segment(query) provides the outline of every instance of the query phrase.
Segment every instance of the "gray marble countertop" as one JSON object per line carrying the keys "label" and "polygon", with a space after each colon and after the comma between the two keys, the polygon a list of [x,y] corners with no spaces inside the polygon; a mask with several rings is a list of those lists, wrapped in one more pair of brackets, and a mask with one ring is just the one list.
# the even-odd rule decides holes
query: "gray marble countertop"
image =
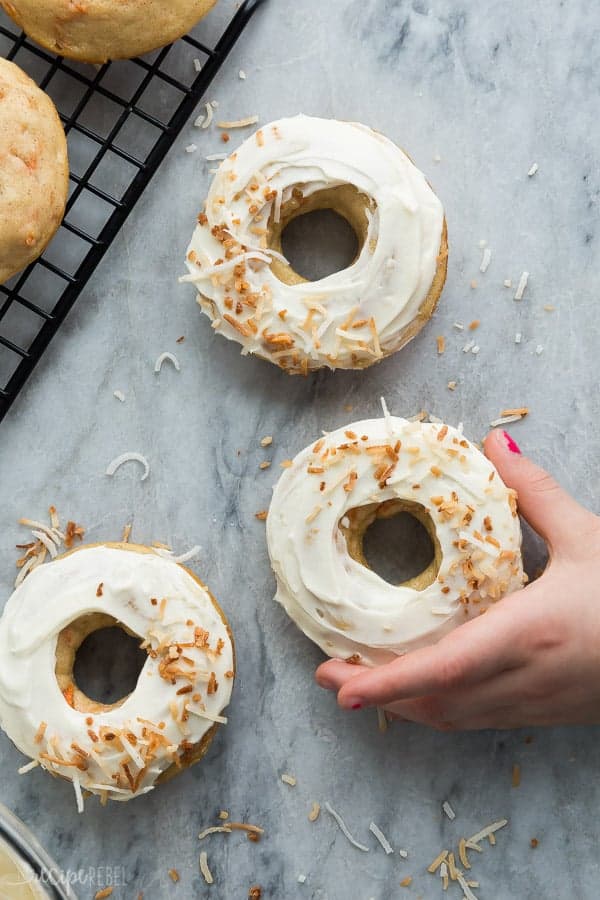
{"label": "gray marble countertop", "polygon": [[[63,868],[85,871],[80,897],[92,897],[108,866],[119,868],[115,897],[244,899],[251,885],[262,885],[263,897],[356,900],[444,896],[426,866],[442,847],[502,816],[511,824],[473,865],[480,899],[598,897],[599,730],[578,728],[513,733],[439,734],[417,727],[395,727],[382,737],[370,712],[348,715],[312,681],[320,655],[275,605],[262,524],[253,515],[267,505],[279,466],[322,430],[378,414],[381,394],[398,415],[426,409],[479,439],[504,406],[527,404],[532,414],[512,429],[520,444],[591,508],[600,506],[596,458],[600,409],[597,307],[600,176],[598,115],[600,14],[581,0],[561,4],[432,0],[271,0],[256,18],[211,90],[227,119],[259,112],[262,122],[298,112],[365,121],[401,144],[425,172],[446,206],[451,246],[448,282],[436,318],[407,349],[369,371],[290,379],[264,362],[239,357],[238,347],[215,336],[194,303],[193,289],[177,284],[187,240],[210,178],[203,155],[222,149],[217,132],[186,128],[2,426],[0,460],[2,495],[1,596],[11,592],[19,516],[42,517],[50,503],[85,526],[90,540],[114,539],[131,519],[137,541],[164,540],[179,549],[201,544],[197,568],[228,612],[239,646],[239,674],[229,719],[204,762],[146,797],[104,810],[95,802],[79,817],[71,788],[36,771],[20,779],[15,772],[24,759],[1,735],[2,799],[30,825]],[[198,874],[198,831],[222,809],[266,827],[260,844],[218,834],[205,843],[217,883],[209,889]],[[331,802],[372,850],[364,855],[350,846],[327,814],[311,825],[306,816],[314,800]],[[110,479],[103,475],[109,460],[127,449],[145,453],[153,468],[143,484],[134,465]],[[385,856],[367,833],[373,819],[408,857]],[[478,355],[461,352],[467,338],[451,326],[479,318]],[[153,375],[154,359],[164,350],[176,351],[182,368]],[[502,283],[531,272],[525,299],[517,304]],[[488,272],[479,273],[482,239],[494,251]],[[522,786],[510,786],[514,763],[521,764]],[[447,352],[437,358],[436,335],[446,335]],[[283,771],[298,777],[294,789],[279,781]],[[275,436],[268,454],[257,443],[267,433]],[[446,799],[457,812],[453,823],[441,811]],[[273,469],[258,472],[263,458],[273,459]],[[172,866],[182,875],[177,886],[168,877]],[[127,395],[123,405],[113,397],[115,388]],[[233,4],[223,0],[218,20]],[[455,885],[446,896],[461,898]]]}

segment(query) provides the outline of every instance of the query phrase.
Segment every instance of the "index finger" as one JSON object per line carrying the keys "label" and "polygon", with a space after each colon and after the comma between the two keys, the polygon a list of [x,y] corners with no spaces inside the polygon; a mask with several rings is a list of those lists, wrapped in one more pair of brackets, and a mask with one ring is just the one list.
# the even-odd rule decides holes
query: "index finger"
{"label": "index finger", "polygon": [[342,684],[338,694],[338,702],[345,708],[369,705],[383,705],[391,702],[447,692],[475,684],[502,671],[519,666],[526,657],[524,641],[523,605],[534,589],[534,585],[504,600],[485,614],[460,626],[433,646],[413,651],[389,663],[368,671],[363,671]]}

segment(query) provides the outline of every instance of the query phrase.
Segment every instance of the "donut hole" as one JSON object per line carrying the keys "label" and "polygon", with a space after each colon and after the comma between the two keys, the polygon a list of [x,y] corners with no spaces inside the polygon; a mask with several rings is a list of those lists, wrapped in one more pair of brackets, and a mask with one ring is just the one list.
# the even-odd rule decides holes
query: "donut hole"
{"label": "donut hole", "polygon": [[95,613],[81,617],[68,625],[59,635],[56,652],[56,674],[59,685],[67,701],[77,709],[84,712],[97,712],[120,706],[135,689],[141,672],[147,659],[147,653],[140,649],[141,638],[128,631],[123,625],[109,615]]}
{"label": "donut hole", "polygon": [[439,571],[441,560],[441,549],[437,537],[434,523],[425,507],[412,501],[398,499],[368,505],[351,510],[345,516],[349,524],[339,526],[345,536],[350,556],[358,562],[370,569],[390,584],[407,587],[422,591],[435,581]]}
{"label": "donut hole", "polygon": [[307,281],[317,281],[349,267],[358,254],[358,240],[355,232],[347,220],[332,209],[321,209],[297,217],[286,227],[281,236],[282,251],[294,271]]}
{"label": "donut hole", "polygon": [[344,270],[353,264],[363,250],[368,235],[368,224],[367,209],[374,209],[374,202],[351,185],[347,184],[315,192],[304,198],[301,185],[296,188],[290,200],[282,205],[279,222],[275,224],[273,214],[268,224],[267,243],[270,248],[284,255],[288,264],[274,258],[271,269],[280,281],[290,285],[320,280],[336,272]]}

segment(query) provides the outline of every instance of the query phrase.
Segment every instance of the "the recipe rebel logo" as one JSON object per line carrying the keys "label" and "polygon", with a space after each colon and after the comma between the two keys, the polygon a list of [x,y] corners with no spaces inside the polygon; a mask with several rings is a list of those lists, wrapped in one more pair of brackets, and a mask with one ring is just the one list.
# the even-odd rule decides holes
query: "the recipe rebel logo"
{"label": "the recipe rebel logo", "polygon": [[[24,878],[18,882],[11,881],[10,886],[34,882],[44,885],[77,886],[84,887],[98,891],[108,888],[114,888],[125,887],[129,884],[125,867],[121,865],[100,865],[74,870],[68,869],[63,871],[55,868],[36,874],[29,878]],[[9,886],[8,882],[0,880],[0,888]]]}

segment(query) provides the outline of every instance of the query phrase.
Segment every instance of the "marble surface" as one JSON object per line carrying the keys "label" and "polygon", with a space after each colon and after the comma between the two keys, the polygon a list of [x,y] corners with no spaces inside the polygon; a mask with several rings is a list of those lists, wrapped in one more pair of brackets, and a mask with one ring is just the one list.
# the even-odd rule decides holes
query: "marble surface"
{"label": "marble surface", "polygon": [[[227,119],[258,112],[263,122],[298,111],[365,121],[402,144],[426,173],[446,205],[451,246],[448,282],[435,321],[404,351],[370,371],[289,379],[265,363],[240,357],[236,346],[215,337],[195,306],[192,288],[177,285],[186,242],[210,177],[202,156],[222,149],[217,132],[186,128],[1,428],[0,451],[2,497],[1,596],[11,591],[19,516],[42,517],[49,503],[86,526],[90,540],[114,539],[131,519],[137,541],[164,540],[179,549],[201,544],[197,568],[229,613],[239,647],[239,676],[227,728],[221,731],[204,763],[143,799],[103,810],[94,802],[78,817],[71,788],[38,772],[18,778],[23,758],[1,735],[2,799],[28,823],[64,868],[85,870],[79,896],[91,897],[106,874],[96,867],[118,867],[116,897],[244,899],[251,885],[262,885],[263,897],[344,900],[442,897],[441,887],[424,869],[441,848],[501,816],[511,819],[495,846],[474,861],[481,900],[552,897],[590,900],[598,896],[598,729],[575,728],[513,733],[437,734],[418,727],[396,727],[381,737],[371,712],[345,715],[311,678],[320,655],[275,606],[262,524],[253,515],[267,505],[279,465],[321,431],[377,413],[380,394],[395,413],[410,415],[423,407],[479,438],[504,406],[528,404],[532,415],[513,429],[521,445],[591,508],[600,504],[596,462],[600,403],[597,378],[598,206],[600,191],[597,102],[600,74],[594,63],[600,32],[600,15],[582,0],[562,4],[433,0],[268,0],[210,91]],[[210,890],[199,877],[197,832],[223,809],[266,828],[262,843],[217,835],[205,843],[217,883]],[[327,814],[311,825],[306,818],[312,801],[330,801],[372,850],[368,855],[351,848]],[[110,479],[103,474],[109,460],[127,449],[145,453],[152,473],[143,484],[134,465]],[[367,833],[372,819],[409,858],[386,857]],[[478,318],[478,356],[461,352],[467,338],[451,326]],[[515,303],[503,279],[517,281],[523,269],[532,273],[524,301]],[[153,374],[154,359],[164,350],[176,351],[182,368]],[[486,275],[479,273],[481,239],[488,241],[494,255]],[[521,764],[522,785],[511,788],[512,764]],[[446,335],[447,353],[437,358],[436,335]],[[282,771],[297,775],[295,789],[280,782]],[[444,799],[457,811],[454,823],[441,812]],[[257,444],[266,433],[275,436],[269,452]],[[172,866],[182,875],[176,886],[166,874]],[[263,459],[273,459],[272,470],[257,470]],[[221,11],[207,29],[234,4],[222,0]],[[200,147],[194,155],[183,151],[192,140]],[[124,405],[112,396],[116,388],[126,393]]]}

